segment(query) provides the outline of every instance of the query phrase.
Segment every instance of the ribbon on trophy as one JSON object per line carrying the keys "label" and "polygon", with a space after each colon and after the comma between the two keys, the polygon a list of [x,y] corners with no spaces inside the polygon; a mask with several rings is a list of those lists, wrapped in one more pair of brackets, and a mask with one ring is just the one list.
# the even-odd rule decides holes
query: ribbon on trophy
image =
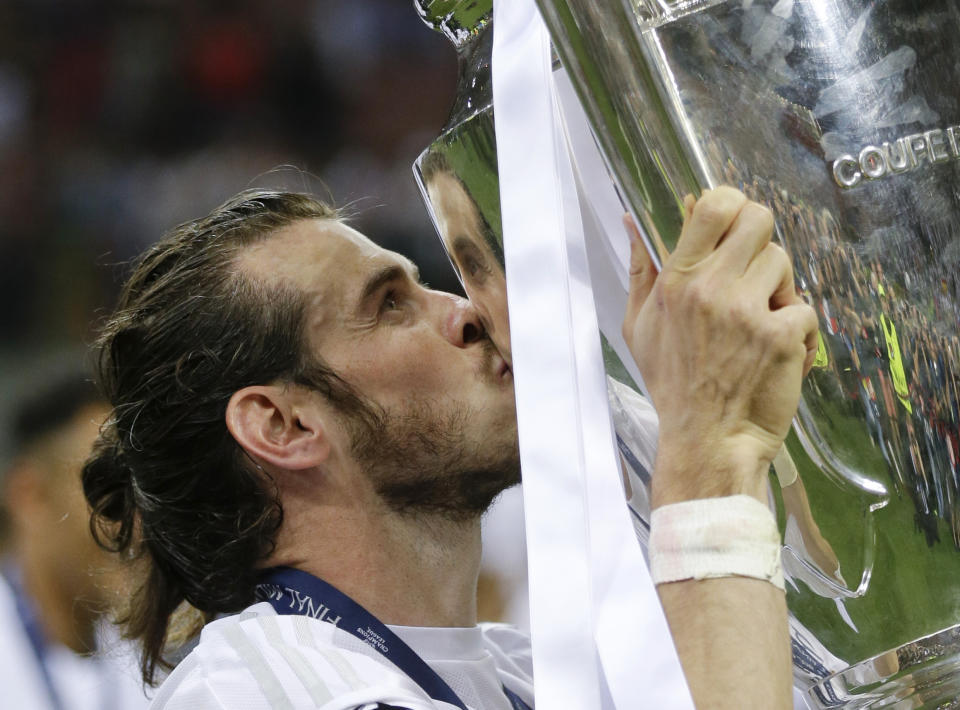
{"label": "ribbon on trophy", "polygon": [[[606,268],[614,274],[612,290],[599,298],[626,298],[623,255],[628,236],[620,227],[618,244],[609,225],[620,225],[620,206],[609,195],[593,200],[578,190],[577,173],[567,146],[590,141],[582,116],[567,116],[566,127],[577,126],[577,135],[567,136],[554,82],[549,37],[532,0],[494,3],[493,87],[508,296],[526,510],[536,702],[539,707],[628,708],[693,708],[657,596],[635,537],[619,480],[616,436],[611,421],[598,325],[607,333],[612,324],[598,323],[588,250],[605,251]],[[597,155],[586,161],[596,169]]]}

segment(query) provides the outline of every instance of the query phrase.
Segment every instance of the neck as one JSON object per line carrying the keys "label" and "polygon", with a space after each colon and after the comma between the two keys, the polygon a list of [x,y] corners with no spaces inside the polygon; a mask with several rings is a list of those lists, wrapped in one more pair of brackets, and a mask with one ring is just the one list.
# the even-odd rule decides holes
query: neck
{"label": "neck", "polygon": [[299,510],[295,503],[285,502],[285,520],[276,551],[269,563],[297,568],[321,578],[349,596],[387,624],[410,626],[465,627],[476,625],[476,589],[480,558],[480,520],[476,519],[464,522],[447,520],[436,516],[398,514],[381,506],[326,506],[320,511]]}

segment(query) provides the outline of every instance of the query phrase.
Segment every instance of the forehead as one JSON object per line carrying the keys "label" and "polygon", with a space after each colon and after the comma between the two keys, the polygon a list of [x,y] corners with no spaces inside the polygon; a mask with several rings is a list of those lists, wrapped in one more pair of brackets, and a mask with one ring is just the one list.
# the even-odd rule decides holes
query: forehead
{"label": "forehead", "polygon": [[292,285],[307,295],[313,311],[318,315],[342,313],[355,307],[370,276],[389,266],[399,265],[407,271],[414,271],[412,263],[401,255],[384,249],[356,230],[334,219],[312,219],[297,222],[282,228],[269,237],[245,250],[237,259],[241,270],[253,276]]}
{"label": "forehead", "polygon": [[448,173],[439,173],[431,179],[427,186],[427,190],[435,209],[440,211],[446,219],[456,216],[474,219],[476,211],[476,204],[461,182]]}
{"label": "forehead", "polygon": [[456,251],[456,240],[466,238],[482,247],[488,246],[485,242],[477,204],[459,180],[446,173],[440,173],[434,177],[428,185],[427,189],[438,223],[441,238],[447,251]]}
{"label": "forehead", "polygon": [[278,230],[265,239],[251,246],[240,255],[239,262],[244,271],[256,276],[271,276],[304,285],[306,280],[319,269],[335,264],[358,262],[384,251],[361,233],[334,219],[308,219],[295,222]]}

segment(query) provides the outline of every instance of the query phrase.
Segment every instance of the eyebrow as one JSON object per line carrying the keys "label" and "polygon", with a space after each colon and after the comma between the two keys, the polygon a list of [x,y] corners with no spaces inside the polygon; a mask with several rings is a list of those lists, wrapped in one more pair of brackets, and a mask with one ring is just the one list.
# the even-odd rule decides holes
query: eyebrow
{"label": "eyebrow", "polygon": [[420,276],[418,267],[411,261],[404,259],[402,263],[395,263],[387,265],[374,272],[366,281],[361,291],[359,302],[362,304],[379,291],[384,285],[394,281],[410,279],[419,284]]}
{"label": "eyebrow", "polygon": [[455,253],[461,253],[469,251],[482,252],[475,242],[475,241],[465,236],[459,235],[453,241],[452,247]]}

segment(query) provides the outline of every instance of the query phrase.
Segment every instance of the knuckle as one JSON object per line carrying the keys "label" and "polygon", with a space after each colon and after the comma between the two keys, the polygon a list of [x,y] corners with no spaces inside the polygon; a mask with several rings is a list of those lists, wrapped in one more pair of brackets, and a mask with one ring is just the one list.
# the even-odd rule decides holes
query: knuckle
{"label": "knuckle", "polygon": [[756,319],[754,309],[749,301],[744,298],[738,298],[731,303],[729,310],[734,325],[738,327],[743,327],[745,328],[752,327]]}
{"label": "knuckle", "polygon": [[785,274],[789,277],[791,284],[793,283],[793,264],[787,252],[780,246],[770,241],[764,248],[769,254],[770,267],[773,271]]}
{"label": "knuckle", "polygon": [[668,302],[674,302],[683,293],[687,286],[687,280],[684,275],[674,269],[670,269],[665,271],[658,280],[657,287],[663,299]]}
{"label": "knuckle", "polygon": [[769,320],[764,333],[766,342],[774,355],[778,358],[783,359],[793,354],[802,341],[790,322],[781,318],[774,318]]}
{"label": "knuckle", "polygon": [[772,263],[777,266],[784,267],[791,267],[792,265],[789,257],[786,251],[778,244],[770,242],[763,248],[770,253]]}
{"label": "knuckle", "polygon": [[755,213],[757,221],[763,229],[772,233],[775,226],[775,220],[774,215],[771,209],[765,205],[752,201],[749,205],[751,211]]}
{"label": "knuckle", "polygon": [[694,313],[715,317],[720,310],[719,306],[722,300],[718,298],[717,290],[708,278],[692,279],[684,290],[683,300],[687,310]]}
{"label": "knuckle", "polygon": [[722,223],[726,221],[726,216],[729,212],[724,203],[714,198],[713,194],[706,194],[697,203],[694,209],[694,218],[703,223],[710,224]]}
{"label": "knuckle", "polygon": [[693,303],[701,307],[708,306],[713,302],[710,285],[706,279],[698,279],[692,281],[688,288],[688,300]]}
{"label": "knuckle", "polygon": [[731,221],[747,202],[746,196],[740,191],[728,186],[722,186],[711,190],[705,191],[695,205],[693,215],[699,221],[710,225],[719,224],[725,224]]}
{"label": "knuckle", "polygon": [[699,292],[700,288],[697,283],[697,279],[687,278],[685,274],[670,271],[665,273],[658,281],[657,293],[658,301],[671,317],[685,317],[697,308],[697,303],[700,297]]}
{"label": "knuckle", "polygon": [[775,317],[770,319],[767,327],[766,338],[773,354],[782,360],[797,357],[801,360],[806,356],[806,338],[810,332],[811,318],[812,316],[812,325],[816,328],[816,315],[810,308],[808,313],[801,314],[801,317]]}
{"label": "knuckle", "polygon": [[714,198],[740,206],[747,201],[747,198],[741,190],[728,185],[722,185],[709,191]]}
{"label": "knuckle", "polygon": [[752,230],[759,234],[763,234],[769,239],[772,235],[775,225],[775,221],[772,211],[766,206],[756,202],[750,201],[742,208],[741,215]]}

